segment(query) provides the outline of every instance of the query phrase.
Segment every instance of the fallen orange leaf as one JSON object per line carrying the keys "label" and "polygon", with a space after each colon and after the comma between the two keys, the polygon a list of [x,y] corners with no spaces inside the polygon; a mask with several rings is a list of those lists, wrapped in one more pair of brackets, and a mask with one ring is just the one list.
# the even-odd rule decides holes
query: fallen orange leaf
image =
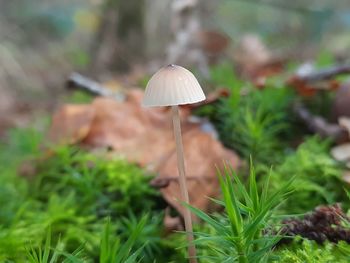
{"label": "fallen orange leaf", "polygon": [[[182,214],[184,209],[179,202],[180,192],[177,178],[178,174],[175,149],[170,112],[167,108],[142,108],[141,103],[143,92],[139,89],[128,91],[125,101],[118,102],[111,98],[98,97],[89,105],[65,105],[54,115],[50,133],[52,139],[56,142],[80,143],[93,148],[107,147],[111,149],[113,154],[123,155],[129,161],[134,162],[159,175],[153,181],[153,185],[161,185],[161,192],[165,200]],[[220,192],[216,174],[216,167],[220,169],[223,165],[223,161],[227,161],[232,164],[233,168],[237,169],[240,164],[239,158],[233,151],[226,149],[213,135],[202,130],[202,122],[191,122],[189,117],[190,111],[186,106],[181,115],[185,161],[191,204],[205,211],[211,210],[211,202],[208,197],[217,198]]]}

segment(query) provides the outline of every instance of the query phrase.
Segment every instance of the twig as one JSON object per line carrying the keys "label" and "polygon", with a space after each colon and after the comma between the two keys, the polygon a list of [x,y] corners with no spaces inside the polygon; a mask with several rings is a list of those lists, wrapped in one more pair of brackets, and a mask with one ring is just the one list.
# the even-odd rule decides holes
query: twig
{"label": "twig", "polygon": [[301,103],[296,103],[294,106],[294,111],[298,116],[308,127],[311,131],[318,134],[322,137],[328,137],[332,138],[336,141],[338,142],[342,142],[347,140],[347,133],[345,129],[340,126],[336,124],[332,124],[328,122],[323,118],[319,116],[315,116],[310,113]]}
{"label": "twig", "polygon": [[67,88],[72,89],[76,88],[81,89],[88,92],[93,95],[97,95],[100,96],[117,98],[119,100],[123,100],[124,96],[119,92],[115,92],[110,90],[99,83],[93,80],[78,73],[74,72],[69,76],[69,77],[67,81]]}
{"label": "twig", "polygon": [[303,76],[297,76],[299,80],[303,81],[304,82],[311,82],[324,80],[328,80],[333,78],[336,76],[344,74],[350,74],[350,65],[341,65],[335,67],[323,69],[319,71],[310,73],[310,74]]}

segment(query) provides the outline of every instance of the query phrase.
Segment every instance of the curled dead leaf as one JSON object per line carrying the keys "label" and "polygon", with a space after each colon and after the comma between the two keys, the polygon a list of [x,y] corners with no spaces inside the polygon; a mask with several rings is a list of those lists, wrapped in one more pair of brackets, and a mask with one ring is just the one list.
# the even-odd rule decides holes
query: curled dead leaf
{"label": "curled dead leaf", "polygon": [[[165,200],[181,214],[183,213],[183,208],[178,199],[180,199],[180,191],[177,178],[178,172],[170,111],[166,108],[142,108],[141,103],[143,92],[135,89],[128,92],[124,101],[119,102],[111,98],[101,97],[96,98],[90,105],[65,105],[54,116],[50,131],[50,136],[54,142],[79,143],[94,148],[108,148],[112,150],[110,154],[122,155],[131,162],[135,163],[159,175],[153,181],[153,186],[158,186]],[[219,186],[216,175],[216,166],[220,169],[223,165],[223,161],[227,161],[236,169],[240,166],[240,160],[236,153],[227,149],[210,132],[205,132],[202,128],[203,121],[194,122],[189,118],[190,108],[185,107],[181,115],[185,161],[191,205],[206,211],[212,210],[212,203],[208,197],[217,198],[220,193]]]}
{"label": "curled dead leaf", "polygon": [[53,117],[52,122],[49,133],[49,138],[53,143],[62,144],[69,144],[76,143],[80,141],[86,137],[90,130],[95,114],[95,109],[87,105],[64,105]]}
{"label": "curled dead leaf", "polygon": [[[210,211],[212,203],[208,197],[218,197],[220,194],[220,189],[216,175],[216,166],[218,169],[223,168],[223,162],[226,161],[232,165],[234,169],[237,169],[239,165],[239,161],[238,156],[231,151],[223,148],[223,147],[219,141],[213,139],[209,134],[204,133],[197,129],[195,129],[183,133],[184,153],[186,170],[187,182],[189,190],[190,201],[192,205],[205,211]],[[181,199],[179,184],[177,180],[171,180],[167,188],[162,188],[161,191],[167,202],[177,209],[181,214],[185,210],[178,200]],[[176,155],[174,150],[169,158],[159,169],[159,178],[168,178],[177,173],[176,166]]]}

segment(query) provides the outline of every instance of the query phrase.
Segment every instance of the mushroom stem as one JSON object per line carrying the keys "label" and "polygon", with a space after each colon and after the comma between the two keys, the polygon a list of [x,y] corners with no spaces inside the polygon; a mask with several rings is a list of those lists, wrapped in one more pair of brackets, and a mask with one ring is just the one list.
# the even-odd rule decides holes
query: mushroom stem
{"label": "mushroom stem", "polygon": [[[179,175],[179,181],[182,198],[185,203],[189,204],[189,196],[187,187],[186,182],[185,170],[183,149],[180,119],[178,105],[172,107],[172,114],[174,133],[176,144],[177,160]],[[184,217],[186,234],[187,234],[188,245],[189,263],[197,263],[195,246],[193,243],[194,240],[192,224],[191,213],[189,209],[186,206],[184,209]]]}

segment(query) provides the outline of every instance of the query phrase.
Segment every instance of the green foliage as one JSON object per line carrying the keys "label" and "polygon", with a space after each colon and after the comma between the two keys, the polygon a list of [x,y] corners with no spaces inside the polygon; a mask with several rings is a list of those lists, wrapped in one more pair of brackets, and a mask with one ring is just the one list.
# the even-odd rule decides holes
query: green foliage
{"label": "green foliage", "polygon": [[[53,192],[65,197],[72,194],[77,201],[81,204],[79,212],[87,214],[95,214],[99,216],[122,216],[127,214],[130,209],[137,214],[140,211],[147,211],[156,206],[156,199],[158,195],[156,191],[149,187],[149,182],[152,177],[145,175],[141,169],[120,159],[115,159],[107,160],[71,147],[63,147],[55,150],[53,157],[40,164],[38,168],[38,172],[32,190],[32,195],[41,200],[45,200]],[[139,200],[146,200],[140,204]]]}
{"label": "green foliage", "polygon": [[64,252],[60,252],[60,243],[58,242],[55,248],[51,248],[51,227],[47,232],[46,240],[42,251],[42,247],[41,244],[37,250],[32,247],[28,248],[27,251],[27,258],[30,263],[54,263],[58,262],[69,263],[67,262],[76,263],[81,263],[83,262],[79,257],[82,252],[83,251],[79,248],[71,254],[66,253]]}
{"label": "green foliage", "polygon": [[39,147],[42,140],[42,134],[33,128],[27,128],[25,129],[13,129],[8,132],[7,138],[4,139],[4,142],[0,141],[0,164],[2,168],[9,169],[15,168],[19,163],[26,158],[38,156],[39,151]]}
{"label": "green foliage", "polygon": [[220,87],[229,88],[231,93],[231,100],[234,104],[234,102],[238,102],[240,98],[240,93],[242,89],[248,83],[246,83],[238,78],[236,76],[231,65],[227,63],[225,63],[211,68],[211,73],[210,71],[212,81],[215,85]]}
{"label": "green foliage", "polygon": [[[337,162],[329,155],[330,146],[330,142],[316,137],[311,137],[298,147],[296,151],[289,154],[281,164],[275,167],[272,173],[272,184],[275,189],[295,175],[295,180],[293,184],[294,191],[292,195],[285,204],[285,209],[290,213],[295,213],[306,212],[319,205],[326,203],[330,204],[344,200],[345,195],[339,189],[343,188],[344,184],[341,180],[341,168]],[[265,170],[270,169],[266,165]]]}
{"label": "green foliage", "polygon": [[[175,234],[173,242],[162,240],[162,202],[158,192],[149,186],[149,181],[152,177],[144,173],[140,168],[121,159],[116,158],[108,160],[73,147],[62,147],[50,150],[44,157],[39,155],[39,146],[42,136],[33,130],[14,130],[0,146],[0,159],[2,170],[0,176],[0,201],[2,206],[0,216],[0,262],[25,262],[29,252],[33,261],[44,262],[51,259],[55,262],[61,262],[66,258],[70,262],[79,247],[84,255],[84,262],[97,262],[100,256],[100,232],[106,233],[105,218],[110,217],[108,237],[109,243],[103,244],[114,244],[119,242],[118,253],[125,248],[124,244],[132,243],[132,250],[128,246],[124,259],[129,255],[129,262],[136,262],[135,258],[143,258],[143,262],[163,262],[174,257],[175,262],[181,262],[181,258],[175,249],[180,243]],[[20,161],[29,159],[35,173],[29,177],[18,176],[17,172]],[[130,237],[135,237],[134,230],[137,229],[137,237],[130,241]],[[46,229],[52,228],[49,239]],[[42,245],[42,241],[47,235],[46,242]],[[57,244],[55,248],[51,248],[51,244]],[[143,216],[146,212],[149,216]]]}
{"label": "green foliage", "polygon": [[283,88],[267,88],[263,90],[252,89],[248,91],[247,95],[241,96],[237,102],[237,97],[232,95],[226,99],[222,99],[222,103],[218,108],[218,128],[221,138],[226,145],[236,150],[246,158],[250,155],[256,160],[270,164],[277,158],[279,154],[277,154],[286,143],[284,141],[284,136],[291,130],[290,125],[290,117],[287,110],[292,97],[290,90]]}
{"label": "green foliage", "polygon": [[340,242],[337,244],[331,243],[327,243],[324,245],[320,245],[313,241],[304,240],[300,243],[299,241],[292,242],[294,243],[277,251],[275,255],[279,258],[274,262],[287,263],[327,263],[331,262],[344,263],[349,262],[350,258],[350,245],[344,242]]}
{"label": "green foliage", "polygon": [[[225,145],[237,151],[246,158],[251,155],[256,162],[259,176],[262,167],[265,174],[273,164],[275,168],[272,175],[272,185],[274,189],[279,188],[284,182],[292,177],[296,176],[293,198],[289,199],[284,207],[284,211],[290,213],[306,212],[321,204],[337,202],[344,200],[344,194],[339,190],[343,185],[340,179],[341,173],[341,166],[329,156],[330,142],[317,138],[308,139],[295,151],[291,150],[288,144],[298,135],[303,136],[302,129],[298,128],[294,115],[290,110],[290,105],[295,96],[291,89],[283,88],[276,88],[276,85],[260,90],[251,87],[240,80],[237,80],[228,66],[214,68],[212,78],[216,84],[230,87],[231,95],[227,98],[223,99],[217,104],[200,110],[199,115],[209,115],[218,129],[220,137]],[[330,112],[327,106],[331,96],[327,93],[320,93],[310,101],[304,101],[312,111],[325,116]],[[326,61],[328,56],[324,56],[323,61]]]}
{"label": "green foliage", "polygon": [[228,63],[211,68],[211,77],[213,82],[216,86],[228,88],[230,92],[229,98],[222,98],[219,103],[205,106],[196,111],[197,115],[209,117],[216,126],[219,132],[220,138],[226,146],[235,150],[247,159],[251,155],[255,161],[271,164],[279,160],[280,152],[286,144],[286,138],[294,135],[294,130],[292,130],[293,114],[289,113],[290,104],[294,96],[292,89],[278,86],[278,79],[274,80],[274,84],[262,90],[257,89],[247,82],[241,80],[236,77],[231,66]]}
{"label": "green foliage", "polygon": [[[51,149],[43,154],[41,144],[43,135],[33,129],[12,130],[4,141],[0,143],[0,205],[0,262],[29,262],[33,263],[58,262],[178,262],[185,262],[186,248],[174,249],[185,243],[185,234],[175,234],[168,238],[163,238],[162,222],[164,204],[158,192],[148,185],[152,177],[140,168],[120,158],[105,159],[106,154],[90,153],[76,147],[68,146]],[[219,176],[223,200],[212,200],[225,211],[220,214],[209,215],[193,207],[189,207],[205,224],[195,226],[196,242],[201,262],[282,262],[348,262],[349,245],[343,243],[321,246],[309,241],[295,242],[290,246],[276,249],[275,245],[281,237],[277,234],[281,214],[304,213],[323,203],[344,202],[346,207],[350,203],[342,190],[344,186],[341,180],[341,166],[329,156],[330,143],[317,137],[309,138],[294,151],[288,147],[289,139],[294,137],[297,130],[293,125],[293,116],[289,111],[289,106],[294,94],[286,88],[267,88],[263,90],[254,89],[234,76],[230,65],[226,64],[212,69],[212,81],[217,86],[230,87],[231,95],[199,110],[197,114],[209,117],[217,127],[221,138],[226,145],[236,150],[247,159],[250,154],[257,162],[257,172],[251,167],[248,181],[238,176],[229,167]],[[72,101],[85,103],[92,99],[78,92]],[[18,176],[23,160],[31,172],[26,176]],[[324,101],[316,101],[312,110],[317,111]],[[286,195],[293,191],[292,197],[285,201]],[[270,164],[276,165],[270,172]]]}
{"label": "green foliage", "polygon": [[0,255],[2,250],[5,250],[2,240],[4,240],[8,243],[12,242],[17,243],[15,240],[8,239],[8,233],[13,231],[8,226],[17,218],[22,208],[28,206],[30,202],[27,199],[28,186],[24,180],[16,175],[18,168],[23,160],[29,159],[38,156],[40,142],[43,135],[34,129],[27,129],[14,129],[10,131],[7,137],[4,141],[0,141],[0,202],[1,206],[0,219],[0,228],[7,228],[7,229],[0,233]]}
{"label": "green foliage", "polygon": [[110,220],[108,220],[104,228],[102,235],[100,247],[100,257],[99,262],[102,263],[111,263],[109,262],[118,263],[131,263],[135,262],[141,253],[143,247],[141,247],[137,250],[131,254],[132,248],[138,238],[138,237],[146,223],[146,217],[143,217],[133,230],[132,230],[130,235],[122,245],[120,239],[115,239],[111,238],[111,227]]}
{"label": "green foliage", "polygon": [[263,191],[258,189],[255,173],[252,164],[249,178],[249,182],[246,187],[243,181],[238,177],[232,169],[228,168],[224,169],[224,175],[219,174],[219,178],[224,201],[214,201],[224,207],[225,213],[221,216],[211,216],[193,207],[188,206],[193,212],[213,229],[211,233],[199,232],[194,233],[198,236],[195,242],[205,249],[209,251],[209,256],[203,256],[203,262],[267,262],[274,246],[279,241],[280,237],[271,233],[272,229],[271,223],[273,219],[273,211],[280,203],[284,201],[289,192],[291,181],[286,183],[273,193],[268,193],[270,176],[266,176]]}
{"label": "green foliage", "polygon": [[[113,235],[116,229],[112,229],[110,218],[108,219],[103,229],[100,240],[100,245],[99,262],[102,263],[132,263],[136,262],[142,252],[142,250],[146,243],[134,252],[133,251],[133,247],[146,223],[146,217],[142,217],[135,227],[129,232],[129,236],[123,244],[121,243],[121,239]],[[30,263],[52,263],[61,262],[65,263],[69,262],[76,263],[80,263],[87,262],[82,259],[83,248],[78,248],[72,254],[62,251],[63,245],[59,240],[55,248],[51,248],[51,229],[49,228],[44,246],[39,245],[37,250],[31,247],[27,250],[27,258]]]}
{"label": "green foliage", "polygon": [[[139,233],[136,241],[135,242],[135,248],[143,248],[144,246],[143,257],[144,261],[148,262],[152,262],[158,255],[164,253],[160,249],[162,246],[161,233],[161,229],[158,227],[162,224],[161,219],[158,215],[153,215],[152,217],[148,216],[144,216],[143,218],[146,223],[143,227]],[[133,213],[129,213],[128,217],[125,217],[121,219],[119,227],[120,236],[126,239],[128,237],[129,233],[136,229],[139,223],[139,219]],[[147,246],[144,245],[147,244]]]}

